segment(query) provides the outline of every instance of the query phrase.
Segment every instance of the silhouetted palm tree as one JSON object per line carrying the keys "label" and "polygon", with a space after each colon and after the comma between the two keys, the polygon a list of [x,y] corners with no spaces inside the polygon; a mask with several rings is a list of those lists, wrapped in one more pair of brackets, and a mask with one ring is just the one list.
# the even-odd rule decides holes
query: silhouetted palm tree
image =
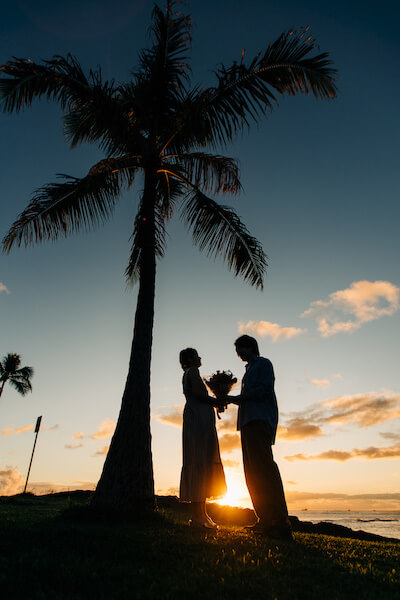
{"label": "silhouetted palm tree", "polygon": [[187,63],[187,53],[191,40],[191,18],[175,11],[175,2],[170,0],[164,12],[156,5],[153,11],[152,48],[140,52],[138,69],[126,84],[103,81],[100,69],[85,74],[77,60],[71,55],[37,63],[27,59],[15,59],[3,65],[0,86],[4,112],[19,112],[40,96],[58,101],[64,111],[64,132],[72,147],[87,141],[97,143],[106,156],[82,178],[63,176],[59,182],[46,185],[37,191],[33,199],[16,221],[3,241],[4,252],[9,252],[12,246],[51,240],[94,226],[110,217],[122,190],[130,187],[138,173],[143,173],[144,183],[133,228],[131,253],[126,273],[129,280],[140,282],[129,368],[117,426],[94,498],[94,504],[129,509],[154,507],[154,496],[150,426],[150,369],[153,325],[156,260],[163,256],[165,247],[165,226],[179,203],[184,222],[192,232],[194,243],[211,255],[222,255],[230,269],[252,285],[262,288],[266,257],[259,242],[251,236],[233,209],[216,203],[208,194],[238,193],[241,188],[236,160],[212,152],[227,145],[234,137],[276,106],[276,94],[312,93],[316,98],[330,99],[336,96],[335,73],[327,53],[310,56],[315,47],[314,37],[305,30],[286,32],[248,63],[243,58],[229,67],[220,66],[216,74],[216,86],[206,88],[191,85],[191,72]]}
{"label": "silhouetted palm tree", "polygon": [[27,366],[20,368],[21,363],[21,359],[20,355],[10,353],[6,355],[0,363],[0,396],[2,395],[4,387],[7,382],[19,393],[24,396],[30,391],[32,391],[32,387],[30,379],[32,378],[34,372],[32,367],[27,367]]}

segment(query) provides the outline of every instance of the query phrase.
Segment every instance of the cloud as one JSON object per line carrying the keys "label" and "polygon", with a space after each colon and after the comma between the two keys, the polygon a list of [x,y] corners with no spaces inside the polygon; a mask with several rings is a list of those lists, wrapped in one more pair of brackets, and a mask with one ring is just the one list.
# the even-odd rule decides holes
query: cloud
{"label": "cloud", "polygon": [[295,441],[324,435],[323,426],[340,426],[352,424],[360,428],[366,428],[400,418],[400,394],[389,392],[381,393],[372,392],[367,394],[346,395],[329,399],[313,405],[307,409],[284,415],[284,424],[278,428],[278,436],[289,441]]}
{"label": "cloud", "polygon": [[164,496],[179,496],[179,488],[177,487],[169,487],[171,488],[163,489],[157,489],[157,495]]}
{"label": "cloud", "polygon": [[232,433],[237,431],[237,408],[230,406],[225,412],[221,414],[221,419],[217,421],[217,426],[218,432],[230,432]]}
{"label": "cloud", "polygon": [[41,427],[42,432],[43,431],[51,431],[56,430],[60,428],[60,425],[58,424],[56,424],[50,427],[45,427],[47,426]]}
{"label": "cloud", "polygon": [[84,438],[84,436],[83,432],[80,431],[78,432],[77,433],[73,435],[73,439],[80,439]]}
{"label": "cloud", "polygon": [[400,432],[384,432],[380,433],[380,436],[391,441],[400,442]]}
{"label": "cloud", "polygon": [[181,404],[171,406],[166,408],[163,413],[157,414],[152,416],[153,418],[162,423],[179,427],[182,427],[183,417],[183,409],[185,405]]}
{"label": "cloud", "polygon": [[13,495],[18,493],[23,490],[24,483],[24,479],[22,475],[18,470],[18,469],[10,466],[6,466],[4,470],[0,470],[0,495]]}
{"label": "cloud", "polygon": [[4,292],[6,295],[7,293],[7,295],[11,293],[7,287],[1,282],[0,283],[0,294]]}
{"label": "cloud", "polygon": [[33,430],[34,428],[34,424],[30,424],[25,426],[17,428],[9,427],[5,428],[0,431],[0,434],[4,436],[13,435],[17,435],[24,432]]}
{"label": "cloud", "polygon": [[71,483],[40,482],[35,482],[29,483],[28,490],[38,495],[67,491],[80,490],[84,490],[93,491],[96,487],[96,483],[79,480],[71,480]]}
{"label": "cloud", "polygon": [[89,436],[93,439],[102,439],[110,436],[113,434],[115,430],[116,424],[115,422],[109,419],[105,419],[101,424],[97,432]]}
{"label": "cloud", "polygon": [[220,449],[221,453],[229,453],[237,449],[241,448],[241,444],[240,437],[238,433],[226,433],[220,437],[219,442]]}
{"label": "cloud", "polygon": [[310,317],[315,319],[322,337],[327,337],[340,333],[351,333],[357,330],[365,323],[387,316],[393,315],[399,308],[400,288],[387,281],[372,281],[363,280],[352,283],[349,288],[331,293],[327,301],[319,300],[311,303],[309,308],[302,313],[301,317]]}
{"label": "cloud", "polygon": [[107,445],[105,446],[104,446],[96,452],[93,456],[94,457],[98,456],[102,456],[107,455],[108,452],[110,447],[111,446]]}
{"label": "cloud", "polygon": [[376,493],[354,494],[352,495],[344,493],[295,491],[285,490],[285,494],[289,510],[302,510],[306,507],[309,510],[353,510],[357,511],[374,510],[380,511],[387,510],[398,510],[400,499],[400,493]]}
{"label": "cloud", "polygon": [[224,468],[229,468],[236,469],[240,467],[240,465],[239,461],[232,460],[228,459],[224,459],[222,460]]}
{"label": "cloud", "polygon": [[330,380],[328,379],[310,379],[309,382],[318,387],[328,387],[330,384]]}
{"label": "cloud", "polygon": [[350,451],[330,450],[312,455],[302,453],[289,456],[285,456],[285,459],[291,462],[298,460],[304,461],[319,460],[333,460],[343,462],[355,458],[364,458],[369,460],[391,458],[400,458],[400,443],[398,443],[393,446],[385,447],[376,447],[372,446],[362,449],[354,449]]}
{"label": "cloud", "polygon": [[65,446],[63,446],[67,449],[74,450],[83,447],[83,445],[82,443],[78,443],[76,444],[65,444]]}
{"label": "cloud", "polygon": [[323,431],[318,425],[311,423],[305,418],[295,417],[286,422],[285,426],[279,426],[277,432],[277,438],[282,439],[293,441],[303,440],[324,435]]}
{"label": "cloud", "polygon": [[323,422],[327,424],[332,424],[341,425],[353,422],[364,428],[399,418],[400,416],[400,394],[394,394],[390,392],[382,394],[372,392],[368,394],[349,395],[333,398],[328,400],[323,403],[323,410],[327,411],[326,415],[322,417]]}
{"label": "cloud", "polygon": [[241,334],[250,333],[256,334],[262,337],[269,336],[273,342],[280,340],[287,340],[306,332],[308,330],[292,327],[283,327],[276,323],[272,323],[267,321],[249,321],[246,323],[240,322],[238,325],[238,329]]}

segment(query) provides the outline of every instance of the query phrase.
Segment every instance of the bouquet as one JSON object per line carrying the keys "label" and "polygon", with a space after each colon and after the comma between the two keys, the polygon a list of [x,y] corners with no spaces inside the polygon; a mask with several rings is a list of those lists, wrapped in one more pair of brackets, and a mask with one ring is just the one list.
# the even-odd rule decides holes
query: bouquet
{"label": "bouquet", "polygon": [[204,382],[215,396],[217,401],[217,415],[220,419],[219,413],[224,412],[227,407],[227,402],[224,400],[229,393],[234,384],[237,382],[237,378],[233,376],[232,371],[219,371],[219,369],[216,373],[212,374],[208,380],[204,377]]}

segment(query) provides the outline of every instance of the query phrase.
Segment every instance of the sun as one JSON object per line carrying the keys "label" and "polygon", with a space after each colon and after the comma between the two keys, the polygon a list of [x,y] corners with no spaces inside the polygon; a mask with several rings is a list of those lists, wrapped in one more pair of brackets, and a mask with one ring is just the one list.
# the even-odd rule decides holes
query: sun
{"label": "sun", "polygon": [[248,492],[246,487],[243,482],[237,480],[232,478],[227,478],[227,486],[228,490],[225,496],[219,500],[219,504],[224,505],[235,507],[249,507]]}

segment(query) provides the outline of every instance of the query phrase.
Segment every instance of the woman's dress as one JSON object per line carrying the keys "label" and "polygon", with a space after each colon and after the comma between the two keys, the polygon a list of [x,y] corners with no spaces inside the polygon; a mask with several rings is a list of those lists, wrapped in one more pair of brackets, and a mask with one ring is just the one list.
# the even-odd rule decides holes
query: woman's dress
{"label": "woman's dress", "polygon": [[181,501],[201,502],[209,498],[223,497],[227,491],[223,466],[221,461],[218,440],[215,423],[215,411],[212,405],[193,396],[191,392],[186,370],[183,377],[183,391],[186,399],[186,403],[183,414],[183,463],[180,486],[180,497]]}

